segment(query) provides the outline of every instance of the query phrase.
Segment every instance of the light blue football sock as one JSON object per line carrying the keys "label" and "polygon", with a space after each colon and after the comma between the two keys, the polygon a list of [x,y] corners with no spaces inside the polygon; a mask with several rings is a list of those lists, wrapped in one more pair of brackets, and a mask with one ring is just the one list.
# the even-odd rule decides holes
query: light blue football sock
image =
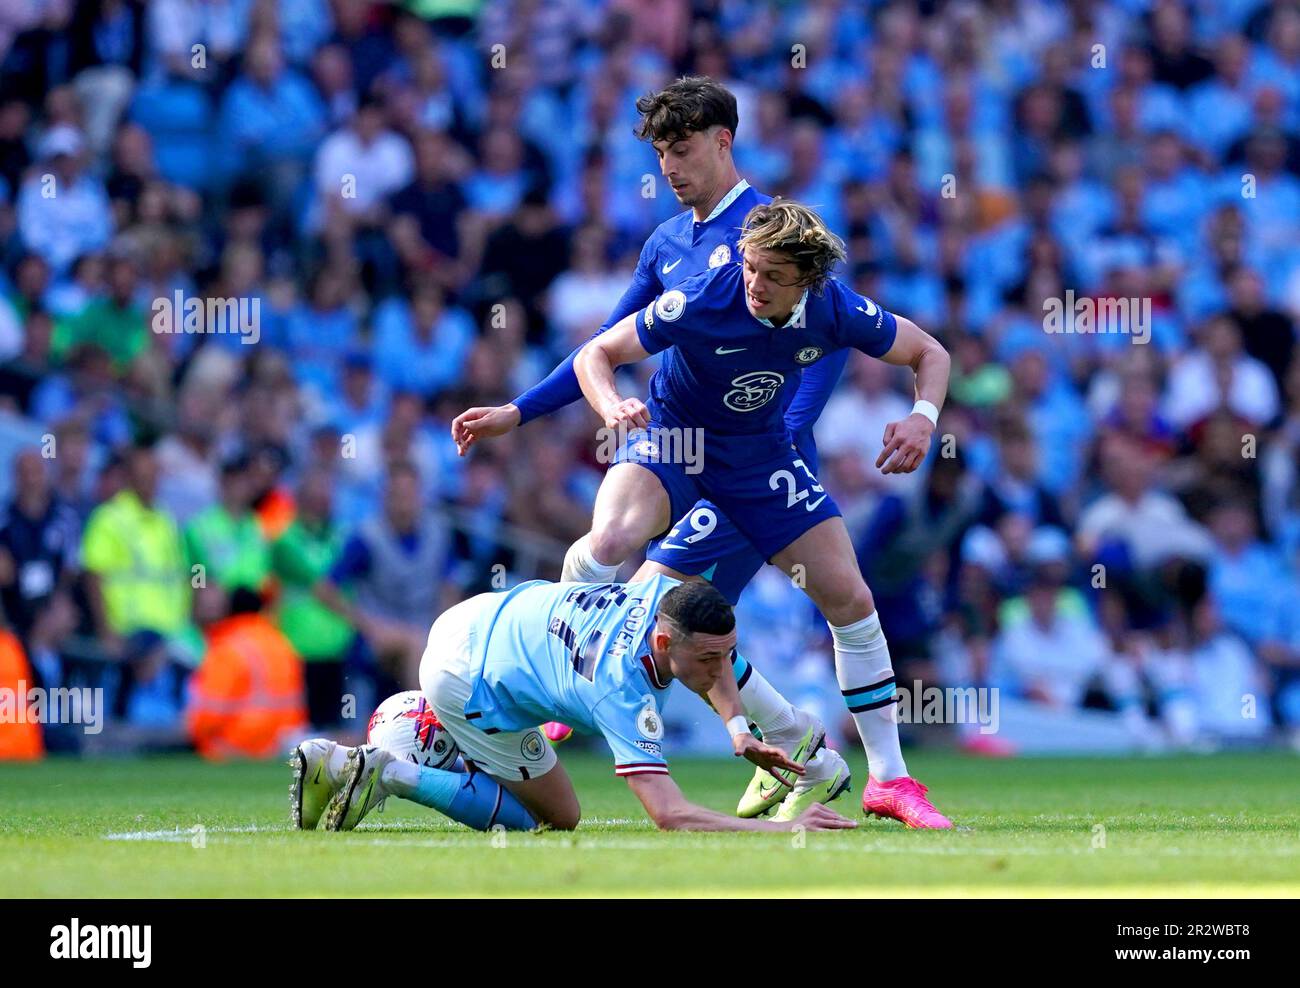
{"label": "light blue football sock", "polygon": [[452,819],[476,830],[487,831],[498,825],[508,830],[533,830],[538,825],[533,817],[511,793],[484,772],[454,772],[421,766],[419,782],[405,798],[439,811]]}

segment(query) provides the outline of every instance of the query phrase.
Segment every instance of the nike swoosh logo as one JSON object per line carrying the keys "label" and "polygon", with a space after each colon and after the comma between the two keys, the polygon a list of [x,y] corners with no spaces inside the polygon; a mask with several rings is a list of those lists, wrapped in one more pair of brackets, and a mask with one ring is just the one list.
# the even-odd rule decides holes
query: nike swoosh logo
{"label": "nike swoosh logo", "polygon": [[370,808],[377,777],[377,773],[372,773],[371,778],[363,794],[363,798],[362,803],[358,811],[358,816],[364,815]]}
{"label": "nike swoosh logo", "polygon": [[313,784],[319,784],[321,778],[321,774],[323,767],[323,760],[318,766],[317,770],[313,779]]}
{"label": "nike swoosh logo", "polygon": [[674,268],[680,264],[683,259],[681,256],[671,264],[665,264],[662,268],[662,273],[666,275],[670,273]]}
{"label": "nike swoosh logo", "polygon": [[748,348],[727,348],[719,347],[714,350],[717,355],[725,355],[746,350]]}
{"label": "nike swoosh logo", "polygon": [[838,797],[848,785],[848,781],[841,782],[844,770],[839,768],[835,776],[829,785],[828,790],[831,799]]}
{"label": "nike swoosh logo", "polygon": [[815,501],[805,502],[805,509],[810,512],[816,509],[817,506],[825,500],[826,495],[823,495]]}
{"label": "nike swoosh logo", "polygon": [[659,548],[667,550],[668,549],[680,549],[685,550],[687,546],[669,543],[660,543]]}

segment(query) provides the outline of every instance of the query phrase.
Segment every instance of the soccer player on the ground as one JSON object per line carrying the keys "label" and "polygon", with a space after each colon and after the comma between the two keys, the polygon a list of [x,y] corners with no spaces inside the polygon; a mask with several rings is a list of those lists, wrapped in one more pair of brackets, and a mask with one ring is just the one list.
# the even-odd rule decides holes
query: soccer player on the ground
{"label": "soccer player on the ground", "polygon": [[[735,95],[711,79],[688,76],[637,102],[642,119],[638,135],[653,144],[662,173],[686,211],[661,224],[645,243],[630,286],[598,335],[693,275],[734,262],[743,219],[754,206],[772,201],[740,179],[731,154],[738,120]],[[793,760],[809,768],[801,780],[756,771],[738,805],[739,816],[756,816],[781,802],[777,816],[790,819],[812,801],[830,802],[850,785],[849,768],[838,753],[823,747],[825,729],[814,716],[791,705],[742,655],[733,666],[743,713],[769,741],[791,752]],[[702,499],[661,539],[652,543],[634,581],[659,573],[682,579],[709,579],[732,604],[766,561],[716,506]],[[573,365],[577,349],[543,381],[508,405],[470,408],[455,418],[451,432],[462,455],[479,439],[495,437],[583,398]],[[786,416],[786,424],[812,470],[818,468],[811,427],[824,408],[848,359],[847,349],[829,353],[805,372]],[[584,536],[567,553],[561,579],[581,581],[612,581],[624,556],[609,564],[612,548]],[[565,725],[546,725],[547,735],[559,739],[567,735]],[[597,526],[594,537],[602,537],[609,527]],[[736,711],[718,710],[727,720]]]}
{"label": "soccer player on the ground", "polygon": [[[601,564],[616,565],[705,496],[718,506],[760,553],[800,581],[831,627],[837,678],[867,753],[870,774],[863,798],[864,811],[901,820],[911,827],[949,828],[952,824],[932,807],[921,784],[909,776],[899,745],[895,709],[895,678],[883,632],[840,512],[788,435],[783,412],[804,369],[845,346],[915,371],[917,400],[909,417],[887,425],[878,464],[886,472],[911,472],[924,461],[947,388],[950,359],[940,344],[909,320],[888,312],[829,276],[844,256],[843,244],[808,206],[778,200],[752,209],[739,242],[742,261],[695,276],[585,344],[574,363],[585,396],[609,429],[635,427],[602,483],[593,515],[592,544],[602,548]],[[646,452],[646,436],[692,429],[704,431],[703,469],[696,475]],[[617,393],[614,370],[662,351],[664,361],[651,379],[648,405]]]}
{"label": "soccer player on the ground", "polygon": [[[307,741],[295,751],[294,817],[299,826],[351,831],[376,804],[393,794],[433,808],[474,829],[576,828],[581,810],[571,781],[537,724],[554,717],[603,735],[615,759],[615,773],[625,779],[657,826],[669,830],[789,830],[793,822],[740,819],[689,803],[671,778],[664,755],[662,707],[675,679],[705,698],[733,682],[729,665],[736,641],[735,618],[730,604],[712,585],[657,576],[638,584],[554,584],[535,580],[505,592],[480,594],[447,610],[434,622],[420,668],[421,690],[467,762],[463,773],[419,766],[371,745],[346,750],[328,740]],[[737,734],[737,751],[763,768],[803,769],[744,729]],[[796,820],[809,830],[846,829],[857,824],[814,802]]]}

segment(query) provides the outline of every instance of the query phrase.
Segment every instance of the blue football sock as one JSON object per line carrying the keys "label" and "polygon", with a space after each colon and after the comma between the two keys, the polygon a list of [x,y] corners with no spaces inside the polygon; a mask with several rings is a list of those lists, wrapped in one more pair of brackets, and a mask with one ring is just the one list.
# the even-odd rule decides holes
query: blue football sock
{"label": "blue football sock", "polygon": [[452,819],[476,830],[487,831],[498,825],[508,830],[532,830],[538,825],[525,807],[507,790],[484,772],[454,772],[422,766],[418,785],[406,798],[439,811]]}

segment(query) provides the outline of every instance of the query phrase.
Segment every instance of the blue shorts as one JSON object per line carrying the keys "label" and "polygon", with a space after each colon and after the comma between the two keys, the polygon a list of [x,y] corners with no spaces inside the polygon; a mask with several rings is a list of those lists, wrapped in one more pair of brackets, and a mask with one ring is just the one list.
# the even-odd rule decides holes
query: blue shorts
{"label": "blue shorts", "polygon": [[741,533],[724,513],[712,502],[701,499],[688,511],[665,536],[651,542],[646,553],[646,558],[684,574],[702,577],[710,582],[734,605],[744,589],[767,560]]}
{"label": "blue shorts", "polygon": [[[825,491],[795,445],[787,440],[774,442],[770,437],[709,438],[700,469],[692,474],[682,462],[662,462],[652,423],[649,434],[641,429],[629,434],[614,461],[639,463],[655,474],[669,495],[671,516],[679,521],[669,533],[652,545],[648,558],[684,573],[705,576],[733,601],[761,565],[819,523],[841,514],[836,504]],[[710,567],[715,567],[712,578],[706,575]]]}

